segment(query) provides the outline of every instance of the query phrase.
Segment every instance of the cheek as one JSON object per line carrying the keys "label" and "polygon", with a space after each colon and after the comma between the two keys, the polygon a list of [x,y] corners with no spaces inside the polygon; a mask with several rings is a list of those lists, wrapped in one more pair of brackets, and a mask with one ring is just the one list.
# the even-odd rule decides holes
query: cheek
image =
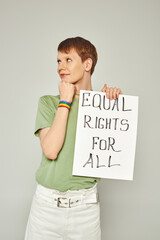
{"label": "cheek", "polygon": [[82,78],[83,76],[83,72],[79,69],[78,69],[74,72],[73,76],[74,80],[78,80]]}
{"label": "cheek", "polygon": [[83,76],[84,71],[83,70],[81,66],[79,66],[78,68],[77,66],[76,72],[78,76]]}
{"label": "cheek", "polygon": [[82,67],[78,65],[79,66],[75,66],[71,69],[70,70],[72,80],[74,81],[78,80],[83,77],[84,73],[84,71]]}

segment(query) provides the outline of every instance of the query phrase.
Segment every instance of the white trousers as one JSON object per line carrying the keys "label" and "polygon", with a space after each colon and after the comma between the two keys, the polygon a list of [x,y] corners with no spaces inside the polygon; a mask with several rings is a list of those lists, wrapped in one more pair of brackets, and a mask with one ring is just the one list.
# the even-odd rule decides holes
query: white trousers
{"label": "white trousers", "polygon": [[[89,189],[82,189],[73,191],[69,190],[67,192],[63,193],[53,189],[49,189],[42,186],[38,184],[35,194],[33,198],[32,203],[25,234],[25,240],[101,240],[100,213],[100,201],[94,201],[94,197],[97,192],[97,184],[93,187]],[[68,205],[68,200],[65,200],[71,198]],[[79,204],[80,198],[81,200]],[[75,201],[72,200],[75,199]]]}

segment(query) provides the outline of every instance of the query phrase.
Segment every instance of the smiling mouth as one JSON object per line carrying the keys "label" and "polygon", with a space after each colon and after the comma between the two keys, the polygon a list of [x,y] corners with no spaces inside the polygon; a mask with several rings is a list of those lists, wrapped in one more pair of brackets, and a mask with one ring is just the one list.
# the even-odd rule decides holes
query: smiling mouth
{"label": "smiling mouth", "polygon": [[68,74],[60,74],[61,77],[64,77],[70,75]]}

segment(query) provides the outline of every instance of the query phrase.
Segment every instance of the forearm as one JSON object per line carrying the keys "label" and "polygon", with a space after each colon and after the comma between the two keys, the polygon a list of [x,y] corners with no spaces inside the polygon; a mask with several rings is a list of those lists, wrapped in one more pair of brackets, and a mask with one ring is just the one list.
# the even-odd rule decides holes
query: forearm
{"label": "forearm", "polygon": [[56,159],[58,154],[62,147],[65,139],[66,130],[68,118],[69,111],[67,108],[63,107],[59,108],[58,108],[53,122],[51,127],[42,141],[43,151],[48,158],[51,159]]}

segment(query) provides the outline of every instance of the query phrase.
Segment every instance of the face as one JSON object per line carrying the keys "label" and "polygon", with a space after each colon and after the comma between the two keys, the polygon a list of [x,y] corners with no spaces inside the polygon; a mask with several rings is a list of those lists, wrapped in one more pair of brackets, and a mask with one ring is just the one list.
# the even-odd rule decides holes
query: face
{"label": "face", "polygon": [[74,49],[71,49],[69,53],[59,52],[58,53],[57,59],[58,65],[57,71],[62,81],[74,84],[75,83],[82,80],[84,76],[85,70],[85,64],[83,63],[82,62],[81,58]]}

